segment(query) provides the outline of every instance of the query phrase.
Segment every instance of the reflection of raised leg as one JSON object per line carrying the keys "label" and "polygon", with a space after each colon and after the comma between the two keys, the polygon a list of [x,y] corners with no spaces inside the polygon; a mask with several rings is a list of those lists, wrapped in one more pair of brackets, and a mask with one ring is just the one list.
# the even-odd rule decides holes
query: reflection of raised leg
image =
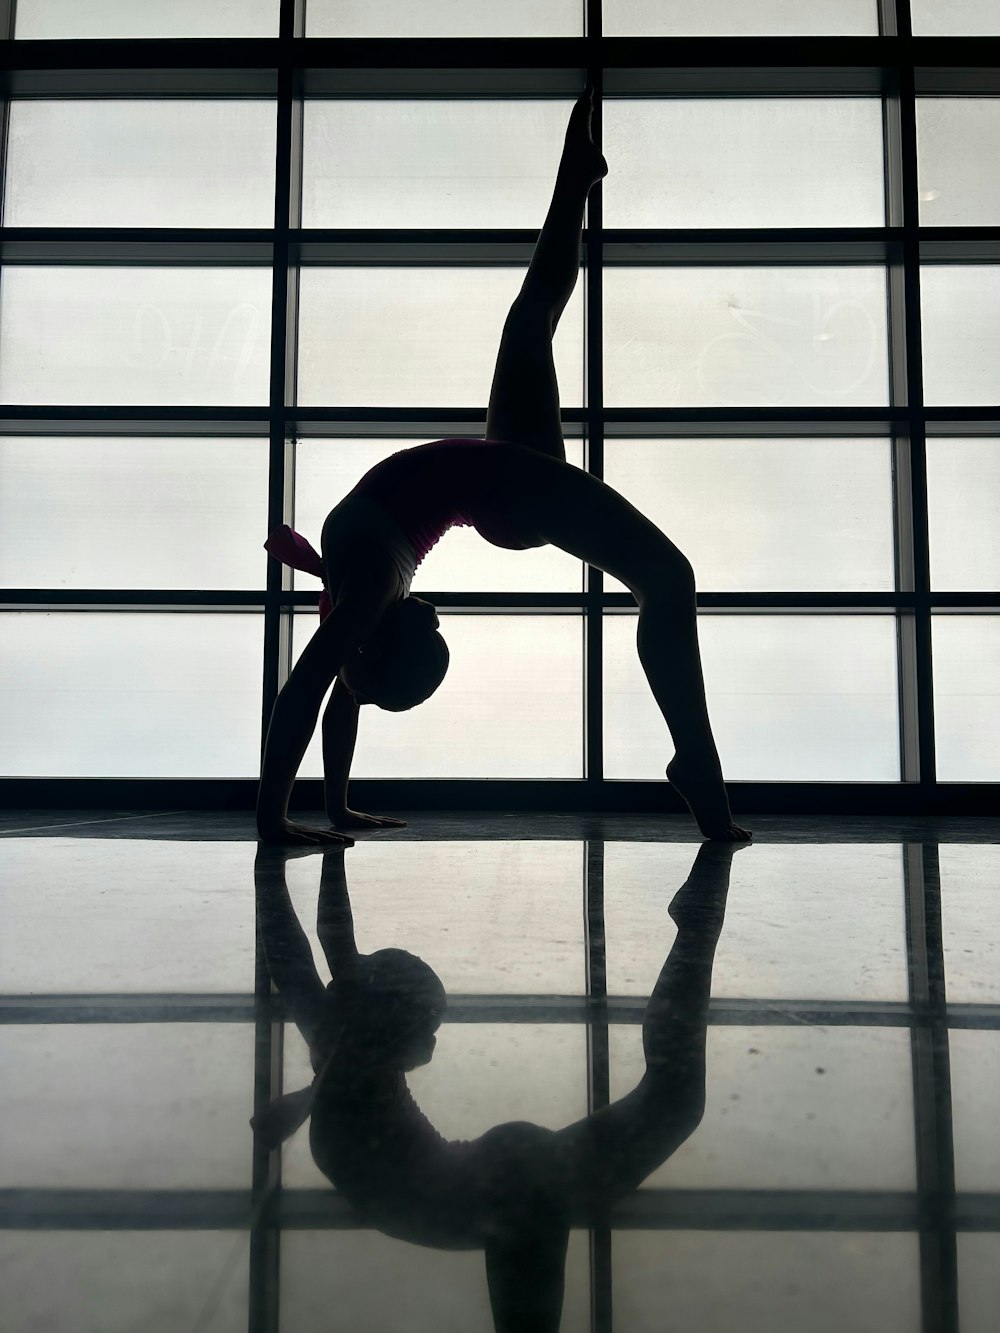
{"label": "reflection of raised leg", "polygon": [[487,414],[486,437],[532,447],[558,458],[564,458],[557,385],[551,345],[558,321],[576,283],[581,259],[581,234],[586,200],[592,186],[607,172],[605,161],[591,140],[592,93],[588,90],[577,102],[571,114],[551,202],[522,287],[507,317],[500,345]]}

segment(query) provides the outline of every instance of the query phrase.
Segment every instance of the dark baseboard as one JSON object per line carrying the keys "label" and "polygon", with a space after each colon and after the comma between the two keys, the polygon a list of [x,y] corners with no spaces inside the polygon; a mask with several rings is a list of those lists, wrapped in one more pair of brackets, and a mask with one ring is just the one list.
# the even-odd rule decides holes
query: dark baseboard
{"label": "dark baseboard", "polygon": [[[545,813],[682,813],[685,807],[665,782],[592,782],[440,779],[436,780],[358,780],[351,785],[352,799],[360,808],[435,811],[535,811]],[[835,783],[737,782],[728,784],[732,806],[736,814],[801,815],[929,815],[1000,816],[1000,783]],[[0,807],[8,809],[199,810],[253,810],[258,786],[254,779],[144,779],[0,778]],[[304,779],[296,785],[292,808],[314,811],[322,808],[322,783],[317,779]]]}

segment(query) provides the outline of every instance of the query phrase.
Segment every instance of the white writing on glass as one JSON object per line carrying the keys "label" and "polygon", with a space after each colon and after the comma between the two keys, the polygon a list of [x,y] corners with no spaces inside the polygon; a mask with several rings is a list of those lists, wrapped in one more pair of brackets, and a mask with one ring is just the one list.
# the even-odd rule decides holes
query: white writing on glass
{"label": "white writing on glass", "polygon": [[145,302],[137,307],[133,318],[130,348],[121,355],[121,364],[130,369],[162,373],[183,382],[199,379],[238,389],[244,384],[250,372],[261,321],[259,308],[248,302],[239,302],[231,306],[220,322],[217,311],[197,312],[189,320],[182,311],[168,312],[155,303]]}

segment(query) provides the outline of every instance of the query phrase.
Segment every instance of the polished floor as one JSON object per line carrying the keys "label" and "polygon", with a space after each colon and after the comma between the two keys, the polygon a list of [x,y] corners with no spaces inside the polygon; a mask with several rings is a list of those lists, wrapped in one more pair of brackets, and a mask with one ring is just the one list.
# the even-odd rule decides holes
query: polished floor
{"label": "polished floor", "polygon": [[[107,811],[0,815],[0,1225],[0,1325],[5,1333],[327,1333],[486,1333],[495,1328],[605,1333],[996,1333],[1000,1316],[1000,820],[754,820],[756,843],[731,855],[700,849],[686,820],[669,817],[413,815],[406,830],[365,835],[343,856],[259,854],[247,815],[126,814]],[[350,970],[387,948],[417,954],[439,977],[449,1000],[434,1044],[424,981]],[[353,985],[327,988],[331,962]]]}

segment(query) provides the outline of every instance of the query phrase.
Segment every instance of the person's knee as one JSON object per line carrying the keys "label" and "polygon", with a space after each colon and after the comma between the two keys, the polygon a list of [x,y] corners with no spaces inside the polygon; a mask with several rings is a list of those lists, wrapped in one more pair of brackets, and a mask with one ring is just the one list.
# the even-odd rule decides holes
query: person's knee
{"label": "person's knee", "polygon": [[648,1058],[646,1075],[640,1085],[645,1101],[649,1121],[659,1126],[658,1132],[676,1147],[688,1139],[698,1128],[704,1117],[706,1103],[704,1079],[699,1076],[678,1076],[673,1059],[661,1063],[655,1058]]}
{"label": "person's knee", "polygon": [[679,1127],[686,1138],[693,1134],[703,1120],[706,1106],[705,1088],[703,1087],[686,1089],[678,1100],[678,1119]]}
{"label": "person's knee", "polygon": [[503,336],[507,351],[528,357],[540,357],[546,354],[552,339],[553,325],[551,308],[545,303],[523,294],[513,303],[505,322]]}
{"label": "person's knee", "polygon": [[676,609],[678,605],[694,604],[696,597],[696,587],[694,570],[690,562],[676,547],[671,547],[651,553],[643,563],[636,594],[641,609],[647,609],[659,604],[665,604],[667,608]]}

